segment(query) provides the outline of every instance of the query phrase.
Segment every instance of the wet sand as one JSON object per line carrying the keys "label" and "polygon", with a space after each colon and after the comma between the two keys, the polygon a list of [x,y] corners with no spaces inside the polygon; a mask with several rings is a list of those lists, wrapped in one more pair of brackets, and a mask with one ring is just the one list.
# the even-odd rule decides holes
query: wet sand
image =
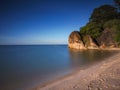
{"label": "wet sand", "polygon": [[80,70],[62,78],[60,78],[51,82],[46,83],[42,85],[38,86],[34,88],[31,89],[34,90],[120,90],[120,52],[116,54],[112,56],[111,56],[105,60],[101,61],[101,62],[91,66],[90,67],[86,69]]}

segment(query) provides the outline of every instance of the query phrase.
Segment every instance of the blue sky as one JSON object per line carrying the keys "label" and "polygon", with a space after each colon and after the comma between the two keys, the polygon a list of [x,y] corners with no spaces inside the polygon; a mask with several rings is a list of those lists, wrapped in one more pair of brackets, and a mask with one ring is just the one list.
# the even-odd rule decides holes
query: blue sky
{"label": "blue sky", "polygon": [[99,5],[109,4],[113,4],[113,0],[0,0],[0,45],[9,45],[13,44],[17,45],[26,44],[67,44],[69,34],[73,31],[75,30],[79,30],[79,28],[85,25],[89,20],[89,18],[94,8],[101,6]]}

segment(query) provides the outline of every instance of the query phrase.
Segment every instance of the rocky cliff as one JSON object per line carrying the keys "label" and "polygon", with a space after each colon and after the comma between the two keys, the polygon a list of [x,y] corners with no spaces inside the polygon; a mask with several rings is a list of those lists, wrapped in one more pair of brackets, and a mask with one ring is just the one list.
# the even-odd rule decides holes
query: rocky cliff
{"label": "rocky cliff", "polygon": [[79,34],[81,33],[77,31],[73,31],[69,36],[68,41],[68,46],[69,48],[78,49],[97,49],[112,48],[119,47],[120,43],[117,43],[114,39],[116,35],[116,31],[106,28],[107,29],[104,29],[100,36],[96,38],[94,38],[89,35]]}
{"label": "rocky cliff", "polygon": [[98,45],[92,37],[88,35],[82,35],[77,31],[73,31],[70,35],[68,39],[68,46],[69,48],[78,49],[98,49],[99,48]]}
{"label": "rocky cliff", "polygon": [[94,9],[90,17],[88,22],[87,22],[85,26],[80,27],[80,31],[79,32],[77,31],[73,31],[70,35],[68,41],[68,45],[70,48],[79,49],[99,49],[112,48],[116,48],[120,47],[120,10],[116,10],[118,9],[120,8],[118,8],[110,5],[104,4],[106,5],[101,5],[101,6]]}
{"label": "rocky cliff", "polygon": [[118,44],[114,39],[116,35],[116,32],[110,29],[106,28],[106,30],[105,28],[101,35],[97,38],[96,39],[101,48],[109,47],[113,48],[111,47],[118,47]]}
{"label": "rocky cliff", "polygon": [[86,49],[84,43],[80,34],[78,31],[73,31],[70,35],[68,41],[68,45],[70,48],[79,49]]}

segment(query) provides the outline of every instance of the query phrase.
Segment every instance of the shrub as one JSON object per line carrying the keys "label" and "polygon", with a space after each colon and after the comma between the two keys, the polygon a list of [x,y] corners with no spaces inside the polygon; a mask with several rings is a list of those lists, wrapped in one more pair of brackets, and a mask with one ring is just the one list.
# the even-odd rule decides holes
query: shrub
{"label": "shrub", "polygon": [[102,29],[101,30],[101,25],[97,24],[93,22],[88,23],[86,26],[80,28],[80,33],[85,35],[89,35],[93,37],[94,38],[98,37],[101,33]]}

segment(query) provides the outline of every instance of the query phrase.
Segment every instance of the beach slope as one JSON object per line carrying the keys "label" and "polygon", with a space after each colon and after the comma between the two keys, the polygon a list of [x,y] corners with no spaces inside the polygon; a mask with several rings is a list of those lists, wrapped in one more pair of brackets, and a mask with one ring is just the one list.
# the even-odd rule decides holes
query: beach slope
{"label": "beach slope", "polygon": [[120,53],[118,53],[114,55],[101,62],[89,67],[89,68],[81,70],[80,70],[77,72],[64,78],[61,78],[52,82],[46,84],[42,86],[39,86],[33,89],[34,90],[120,90]]}

